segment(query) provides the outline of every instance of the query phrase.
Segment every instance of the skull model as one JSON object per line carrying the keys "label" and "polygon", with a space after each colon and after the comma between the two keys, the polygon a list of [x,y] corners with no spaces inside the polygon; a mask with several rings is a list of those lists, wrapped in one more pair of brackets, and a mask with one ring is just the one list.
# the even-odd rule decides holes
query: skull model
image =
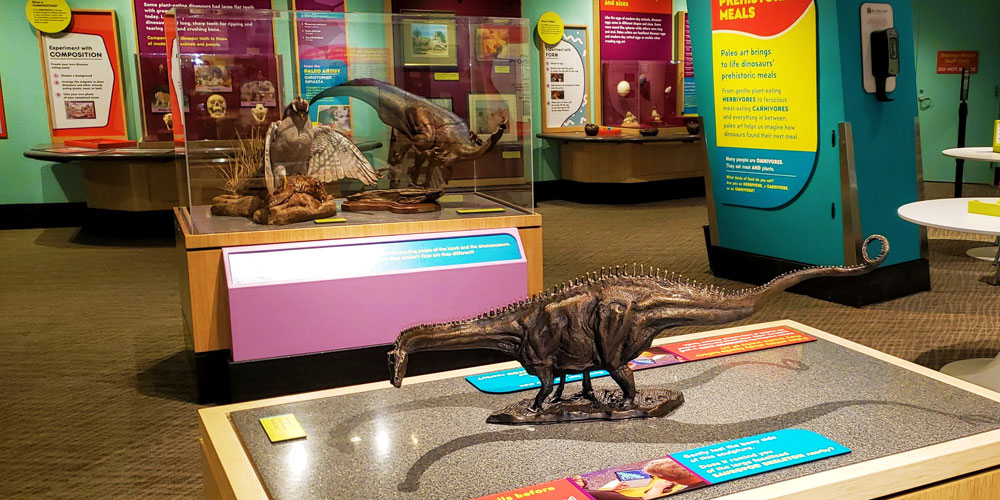
{"label": "skull model", "polygon": [[209,115],[213,118],[222,118],[226,115],[227,105],[225,99],[221,95],[213,94],[207,99],[206,106]]}
{"label": "skull model", "polygon": [[173,129],[173,124],[172,113],[165,113],[162,118],[168,131],[172,131]]}
{"label": "skull model", "polygon": [[266,107],[262,104],[258,103],[255,107],[250,110],[251,115],[256,123],[262,123],[266,120],[267,116],[267,111]]}

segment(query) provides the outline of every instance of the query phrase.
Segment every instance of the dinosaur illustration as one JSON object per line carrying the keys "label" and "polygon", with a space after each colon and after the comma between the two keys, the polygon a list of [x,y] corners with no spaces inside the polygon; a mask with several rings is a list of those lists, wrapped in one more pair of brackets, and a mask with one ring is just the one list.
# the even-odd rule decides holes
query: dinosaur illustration
{"label": "dinosaur illustration", "polygon": [[[589,371],[606,369],[621,389],[623,407],[628,408],[636,398],[633,374],[627,363],[649,347],[654,339],[667,329],[680,326],[723,324],[749,317],[782,291],[805,280],[825,276],[847,276],[867,273],[882,263],[889,251],[888,239],[878,234],[867,237],[862,246],[863,265],[813,267],[786,273],[761,286],[737,290],[727,290],[694,282],[660,270],[636,265],[593,272],[544,293],[466,320],[416,326],[401,332],[388,356],[393,385],[399,388],[405,375],[408,356],[414,352],[483,348],[501,351],[515,358],[528,372],[541,380],[541,387],[530,407],[531,411],[539,411],[552,391],[555,377],[562,377],[554,399],[561,400],[565,375],[583,373],[583,397],[594,399]],[[881,241],[881,252],[873,260],[867,255],[868,245],[875,240]]]}
{"label": "dinosaur illustration", "polygon": [[310,104],[324,98],[349,96],[362,100],[373,108],[384,123],[396,130],[415,152],[415,169],[425,162],[430,162],[429,169],[441,168],[445,184],[450,178],[451,165],[456,161],[475,159],[490,151],[503,134],[509,124],[505,121],[483,142],[460,117],[422,97],[405,91],[383,81],[367,78],[349,81],[322,91],[311,99]]}

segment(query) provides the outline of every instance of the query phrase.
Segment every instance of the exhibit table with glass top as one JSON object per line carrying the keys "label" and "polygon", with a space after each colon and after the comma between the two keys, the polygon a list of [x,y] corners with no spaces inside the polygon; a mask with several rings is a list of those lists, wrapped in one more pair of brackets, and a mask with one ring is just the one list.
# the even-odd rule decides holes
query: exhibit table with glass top
{"label": "exhibit table with glass top", "polygon": [[[812,500],[886,497],[911,499],[976,498],[973,492],[993,492],[1000,473],[1000,394],[788,320],[664,338],[654,343],[686,341],[769,328],[788,328],[812,337],[815,341],[655,368],[634,373],[637,388],[672,388],[684,392],[685,404],[661,419],[518,426],[486,424],[486,417],[494,410],[535,395],[531,392],[487,394],[471,386],[463,377],[519,367],[513,362],[404,379],[400,390],[384,382],[202,409],[199,413],[206,498],[494,498],[497,493],[731,440],[788,429],[813,431],[850,449],[848,453],[684,492],[682,498],[800,498]],[[293,414],[305,432],[305,438],[270,443],[260,419]],[[609,378],[594,380],[596,388],[614,385]]]}
{"label": "exhibit table with glass top", "polygon": [[671,129],[663,129],[655,136],[641,136],[634,132],[611,135],[588,136],[582,132],[566,132],[538,133],[536,137],[557,142],[560,148],[561,160],[561,179],[591,183],[632,183],[701,177],[707,167],[707,155],[703,137],[698,134],[691,135],[683,128]]}

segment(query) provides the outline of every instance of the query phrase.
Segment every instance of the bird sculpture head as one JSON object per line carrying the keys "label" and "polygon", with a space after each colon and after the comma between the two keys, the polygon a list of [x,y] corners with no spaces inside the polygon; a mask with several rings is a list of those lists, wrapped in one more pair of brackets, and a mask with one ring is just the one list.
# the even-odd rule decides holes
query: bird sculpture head
{"label": "bird sculpture head", "polygon": [[308,114],[309,102],[299,97],[295,97],[284,110],[283,118],[290,118],[298,130],[302,130],[305,125],[309,122],[309,112]]}

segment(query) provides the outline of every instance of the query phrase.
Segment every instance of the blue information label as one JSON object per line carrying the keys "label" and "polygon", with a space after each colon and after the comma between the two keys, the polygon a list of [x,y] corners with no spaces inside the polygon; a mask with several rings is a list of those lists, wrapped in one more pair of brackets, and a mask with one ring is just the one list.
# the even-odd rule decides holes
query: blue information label
{"label": "blue information label", "polygon": [[669,455],[671,458],[712,484],[723,482],[793,466],[833,456],[849,453],[850,449],[815,432],[799,429],[784,429],[694,449]]}
{"label": "blue information label", "polygon": [[[497,394],[513,392],[541,387],[540,381],[537,377],[530,375],[522,368],[514,369],[464,377],[482,392]],[[567,376],[566,382],[574,382],[582,380],[583,374],[572,374]],[[602,370],[591,371],[591,378],[608,376],[609,372]],[[553,382],[558,384],[561,377],[556,377]]]}

